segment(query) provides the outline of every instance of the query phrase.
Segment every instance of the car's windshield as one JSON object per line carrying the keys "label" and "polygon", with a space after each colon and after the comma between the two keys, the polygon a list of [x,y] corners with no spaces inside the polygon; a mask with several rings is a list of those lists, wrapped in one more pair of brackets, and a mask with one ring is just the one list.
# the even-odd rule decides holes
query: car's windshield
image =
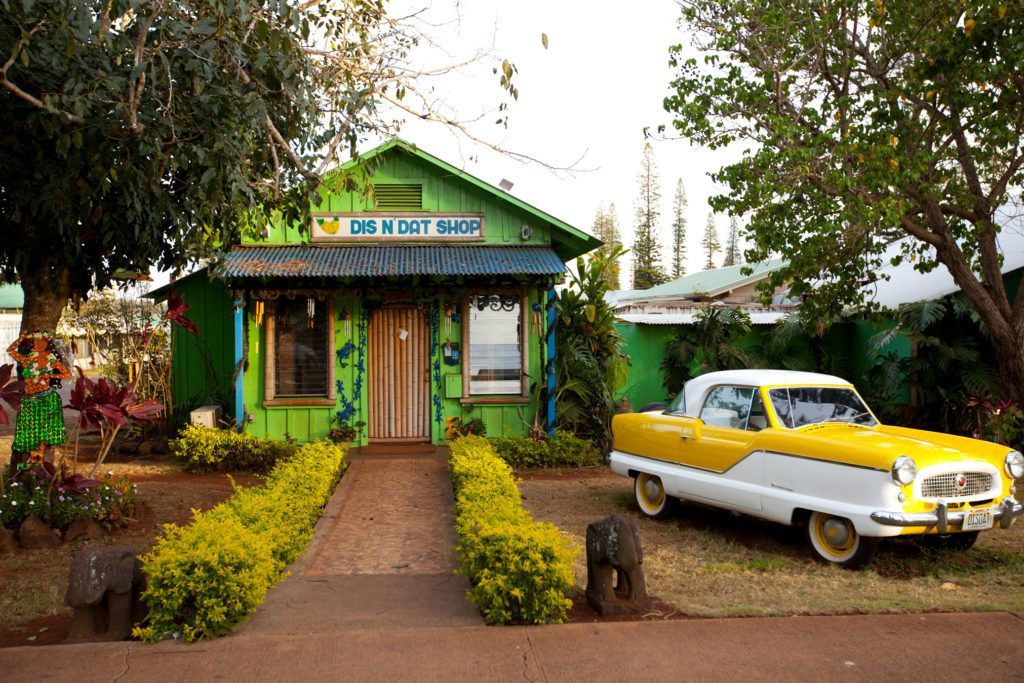
{"label": "car's windshield", "polygon": [[666,410],[667,413],[674,414],[684,414],[686,409],[685,398],[685,389],[679,392]]}
{"label": "car's windshield", "polygon": [[808,387],[786,387],[769,390],[769,397],[782,425],[791,429],[813,424],[832,422],[850,423],[871,426],[877,423],[864,404],[853,390],[848,388]]}

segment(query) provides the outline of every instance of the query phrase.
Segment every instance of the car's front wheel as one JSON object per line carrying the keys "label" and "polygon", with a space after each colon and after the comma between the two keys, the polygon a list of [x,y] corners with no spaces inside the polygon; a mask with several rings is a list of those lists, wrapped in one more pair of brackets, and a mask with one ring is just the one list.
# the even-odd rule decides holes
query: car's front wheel
{"label": "car's front wheel", "polygon": [[807,527],[810,543],[818,558],[822,560],[845,568],[854,569],[864,566],[871,560],[879,539],[864,537],[858,534],[852,522],[845,518],[814,511],[809,518]]}
{"label": "car's front wheel", "polygon": [[675,507],[676,499],[666,493],[663,483],[659,477],[645,473],[638,473],[634,480],[634,492],[637,503],[640,509],[646,516],[656,519],[664,519],[671,515]]}

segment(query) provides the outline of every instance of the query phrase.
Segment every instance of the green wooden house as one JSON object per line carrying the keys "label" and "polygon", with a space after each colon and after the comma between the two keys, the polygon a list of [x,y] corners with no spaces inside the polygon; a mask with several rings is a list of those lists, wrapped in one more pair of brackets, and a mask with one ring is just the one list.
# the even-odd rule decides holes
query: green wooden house
{"label": "green wooden house", "polygon": [[307,441],[327,436],[331,427],[343,423],[361,430],[356,443],[443,443],[450,419],[482,418],[491,435],[521,434],[534,425],[551,429],[554,419],[554,286],[564,276],[565,262],[600,245],[597,239],[406,142],[393,139],[350,163],[366,164],[374,191],[326,193],[307,226],[270,226],[264,238],[236,246],[218,262],[152,293],[158,299],[174,291],[191,307],[187,314],[200,326],[199,336],[176,327],[172,336],[175,410],[182,414],[199,405],[218,404],[251,434]]}

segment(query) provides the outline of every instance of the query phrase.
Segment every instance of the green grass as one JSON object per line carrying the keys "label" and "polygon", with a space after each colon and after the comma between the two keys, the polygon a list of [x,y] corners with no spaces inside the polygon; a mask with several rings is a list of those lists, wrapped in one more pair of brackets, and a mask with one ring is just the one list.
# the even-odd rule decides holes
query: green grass
{"label": "green grass", "polygon": [[[1024,610],[1024,524],[1017,523],[1010,529],[983,533],[974,549],[966,552],[944,551],[922,547],[911,539],[883,540],[872,562],[865,570],[851,571],[820,563],[813,556],[802,530],[686,503],[673,519],[658,521],[642,518],[633,501],[630,480],[610,474],[581,479],[525,479],[520,485],[526,506],[535,518],[552,522],[583,546],[586,524],[613,513],[626,514],[638,520],[644,552],[648,591],[684,614],[696,616],[730,616],[990,610]],[[577,590],[582,591],[586,581],[585,558],[581,556],[576,567]]]}

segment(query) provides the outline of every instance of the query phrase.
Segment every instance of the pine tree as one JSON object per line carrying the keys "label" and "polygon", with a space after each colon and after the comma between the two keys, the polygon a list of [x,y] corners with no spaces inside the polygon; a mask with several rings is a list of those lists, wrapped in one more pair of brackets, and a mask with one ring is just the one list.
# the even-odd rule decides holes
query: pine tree
{"label": "pine tree", "polygon": [[742,258],[739,241],[739,228],[737,218],[734,216],[730,218],[730,225],[723,266],[732,266],[742,264]]}
{"label": "pine tree", "polygon": [[708,214],[708,219],[704,235],[701,243],[702,247],[707,253],[707,262],[704,269],[708,270],[716,268],[714,261],[714,255],[720,251],[721,246],[715,221],[714,212]]}
{"label": "pine tree", "polygon": [[[606,209],[602,202],[598,207],[594,218],[593,231],[595,236],[603,242],[602,246],[596,250],[596,255],[604,259],[609,259],[617,247],[621,246],[621,239],[618,226],[617,212],[614,203],[610,203]],[[606,281],[609,290],[620,290],[620,264],[617,258],[609,262],[603,273],[603,277]]]}
{"label": "pine tree", "polygon": [[673,206],[673,216],[672,277],[677,278],[686,274],[685,260],[686,256],[686,234],[687,222],[686,213],[688,203],[683,181],[680,177],[677,183]]}
{"label": "pine tree", "polygon": [[657,225],[660,213],[659,208],[661,198],[659,181],[652,146],[648,143],[644,146],[640,172],[638,176],[639,192],[636,202],[635,237],[632,251],[633,261],[633,289],[647,289],[667,281],[668,277],[661,264],[660,245],[657,234]]}

